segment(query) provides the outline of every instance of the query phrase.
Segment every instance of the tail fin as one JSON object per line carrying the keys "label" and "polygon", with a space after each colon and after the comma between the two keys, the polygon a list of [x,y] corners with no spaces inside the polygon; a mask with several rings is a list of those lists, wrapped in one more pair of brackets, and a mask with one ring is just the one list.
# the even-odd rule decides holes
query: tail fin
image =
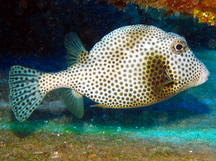
{"label": "tail fin", "polygon": [[10,71],[9,76],[9,80],[10,96],[9,94],[10,100],[10,104],[14,113],[15,117],[21,122],[26,120],[36,108],[42,101],[45,95],[45,94],[40,91],[39,86],[39,78],[41,74],[41,73],[35,70],[27,68],[20,66],[13,66]]}

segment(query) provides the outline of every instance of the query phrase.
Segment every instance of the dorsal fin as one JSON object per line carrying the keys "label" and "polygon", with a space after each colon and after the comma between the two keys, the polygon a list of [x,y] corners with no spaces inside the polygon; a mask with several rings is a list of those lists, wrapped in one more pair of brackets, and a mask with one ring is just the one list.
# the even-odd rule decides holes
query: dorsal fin
{"label": "dorsal fin", "polygon": [[62,93],[62,98],[64,101],[69,111],[75,116],[79,118],[82,118],[84,114],[84,103],[83,96],[77,92],[71,89],[66,88],[61,90],[65,90]]}
{"label": "dorsal fin", "polygon": [[74,64],[77,63],[85,63],[88,57],[88,52],[83,45],[81,41],[77,35],[76,33],[71,32],[69,33],[65,36],[64,43],[67,50],[67,56],[66,54],[67,63],[68,67],[69,67]]}

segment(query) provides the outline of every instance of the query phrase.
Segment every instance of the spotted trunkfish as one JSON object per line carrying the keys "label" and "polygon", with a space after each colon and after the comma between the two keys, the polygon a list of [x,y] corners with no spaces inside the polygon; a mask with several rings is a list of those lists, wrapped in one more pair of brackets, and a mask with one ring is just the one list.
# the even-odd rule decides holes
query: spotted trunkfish
{"label": "spotted trunkfish", "polygon": [[171,97],[188,88],[202,84],[208,80],[209,72],[203,63],[197,59],[187,44],[186,40],[177,34],[170,32],[166,32],[154,26],[137,24],[118,28],[106,35],[98,42],[97,42],[88,53],[78,37],[75,33],[70,33],[65,36],[65,45],[68,52],[67,58],[68,62],[68,69],[54,73],[46,73],[20,66],[13,66],[10,71],[9,76],[10,98],[10,104],[14,113],[16,118],[21,122],[27,119],[42,101],[45,95],[50,91],[59,88],[66,88],[62,94],[69,111],[78,118],[82,118],[84,114],[84,107],[83,96],[87,97],[96,102],[95,106],[107,108],[131,108],[150,105],[161,101]]}

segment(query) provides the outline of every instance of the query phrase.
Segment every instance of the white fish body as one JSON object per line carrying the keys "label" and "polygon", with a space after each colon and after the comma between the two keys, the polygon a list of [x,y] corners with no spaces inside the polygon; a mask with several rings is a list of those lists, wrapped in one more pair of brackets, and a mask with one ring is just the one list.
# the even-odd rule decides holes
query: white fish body
{"label": "white fish body", "polygon": [[177,34],[166,32],[154,26],[138,25],[132,25],[119,28],[106,35],[91,49],[89,53],[86,51],[78,37],[73,33],[68,34],[65,39],[65,45],[69,52],[68,57],[69,66],[68,69],[57,73],[44,73],[31,69],[19,66],[14,66],[11,68],[9,81],[10,89],[10,102],[16,117],[19,121],[23,121],[27,119],[38,105],[41,103],[45,95],[50,91],[57,88],[67,88],[64,95],[66,105],[71,112],[76,116],[80,118],[84,115],[84,110],[83,95],[98,103],[94,106],[113,108],[130,108],[149,105],[156,103],[173,96],[178,93],[188,88],[202,84],[207,80],[209,73],[204,64],[197,59],[189,48],[185,39]]}

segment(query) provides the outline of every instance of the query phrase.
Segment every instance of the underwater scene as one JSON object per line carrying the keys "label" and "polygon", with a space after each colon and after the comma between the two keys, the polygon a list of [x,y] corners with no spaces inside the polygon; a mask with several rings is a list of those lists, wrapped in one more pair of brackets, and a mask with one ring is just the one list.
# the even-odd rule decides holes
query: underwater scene
{"label": "underwater scene", "polygon": [[0,83],[0,160],[44,160],[58,160],[85,161],[89,160],[126,161],[132,160],[143,161],[216,161],[216,18],[216,2],[205,0],[172,1],[168,0],[161,1],[141,0],[22,0],[12,1],[2,0],[1,4],[1,18]]}

